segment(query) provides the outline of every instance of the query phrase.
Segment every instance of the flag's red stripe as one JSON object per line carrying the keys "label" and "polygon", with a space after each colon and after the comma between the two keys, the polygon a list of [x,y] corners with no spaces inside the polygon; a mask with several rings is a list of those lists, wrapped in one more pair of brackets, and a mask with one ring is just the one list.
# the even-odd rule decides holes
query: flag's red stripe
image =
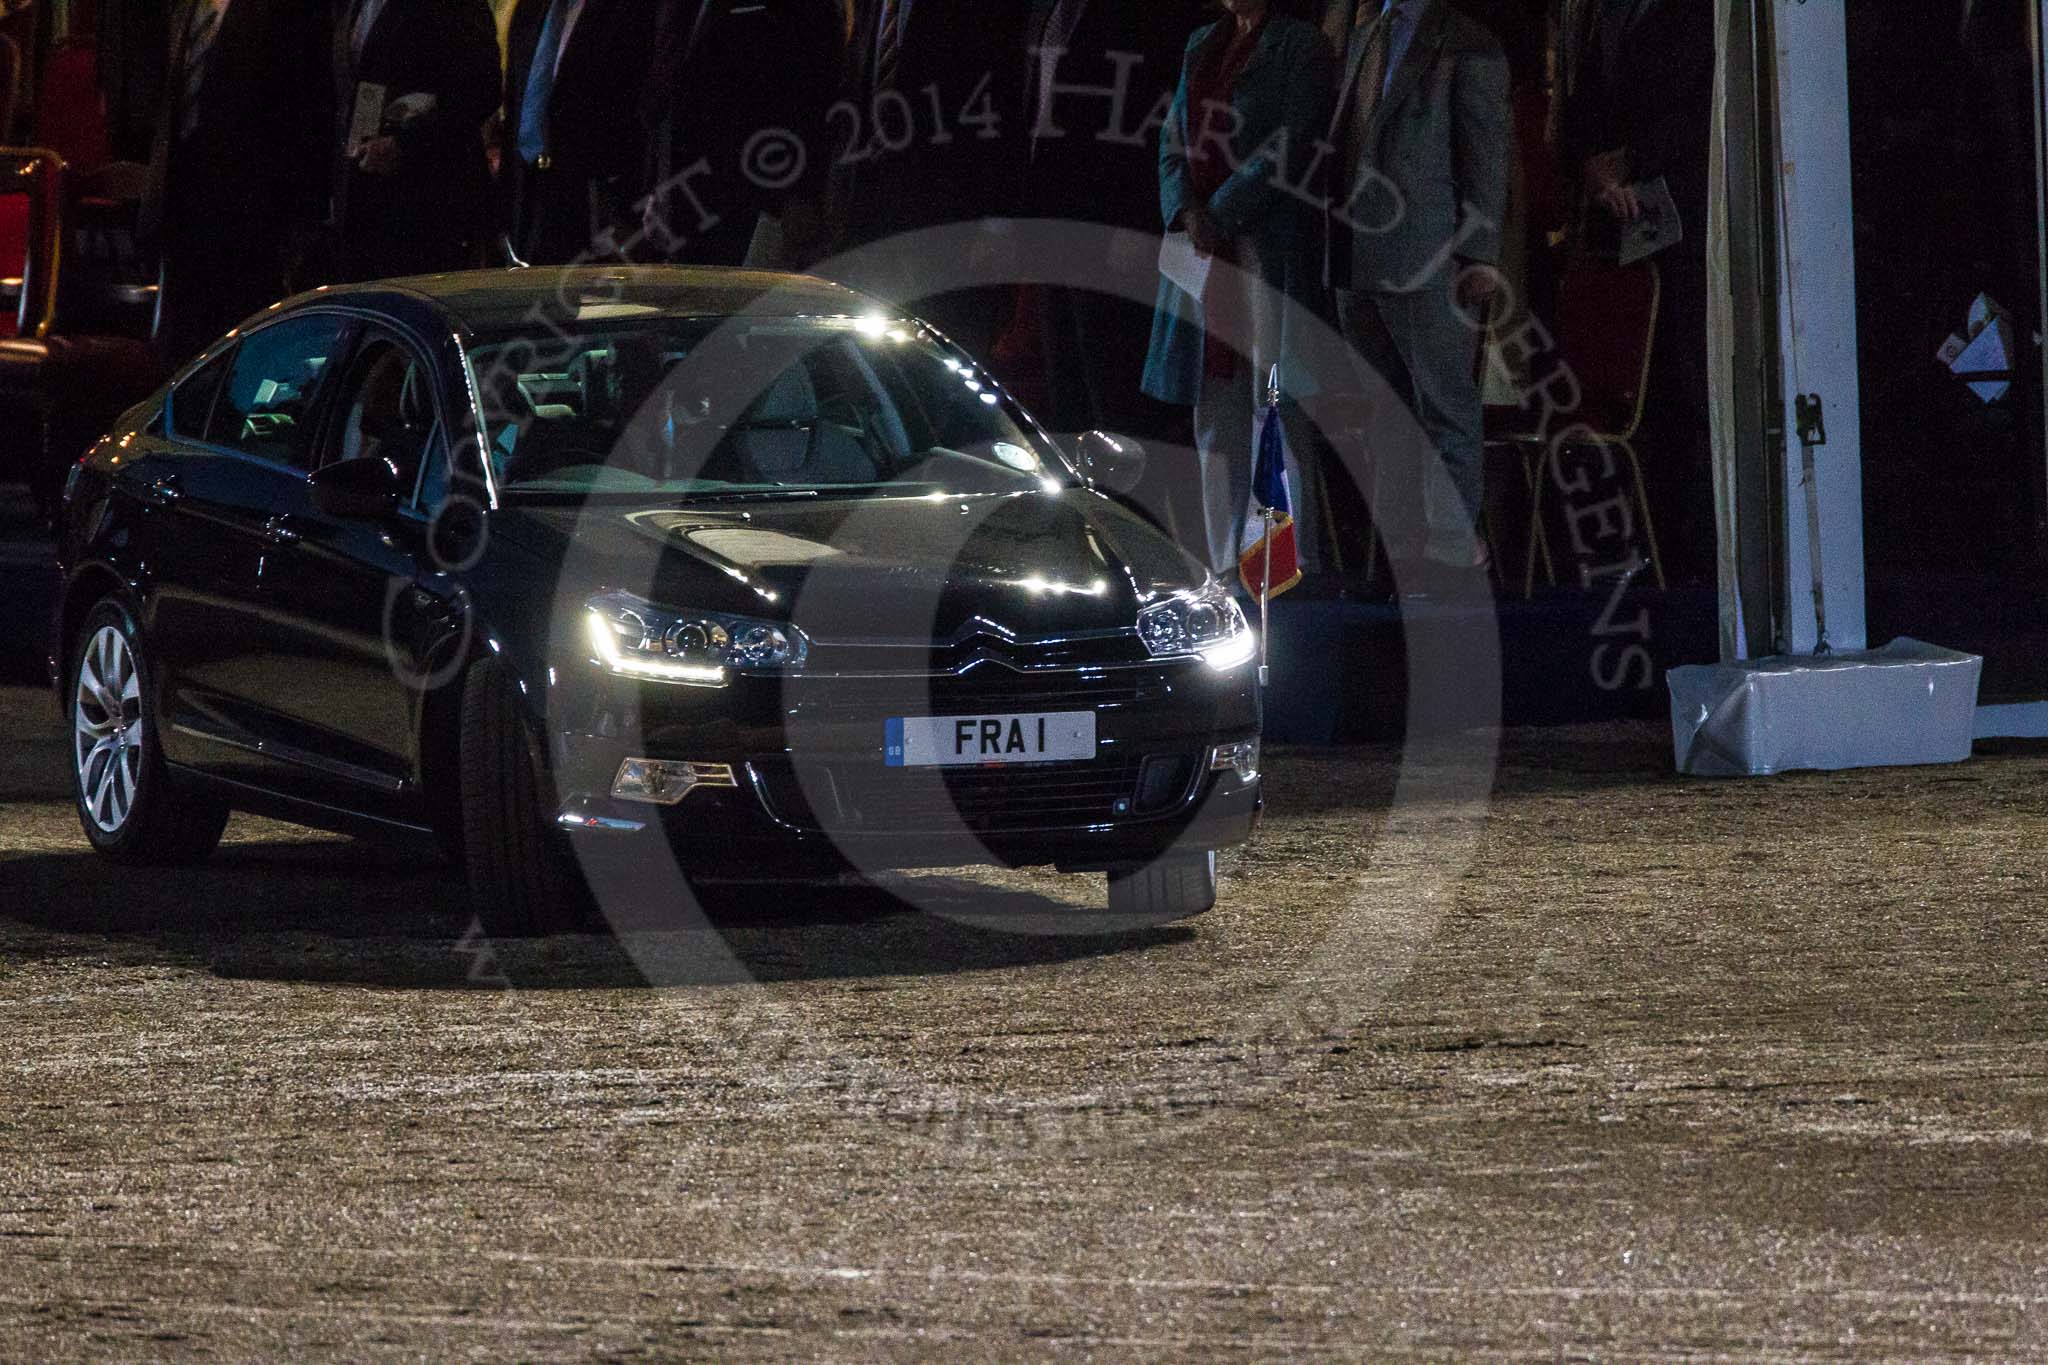
{"label": "flag's red stripe", "polygon": [[[1268,595],[1276,596],[1297,584],[1302,576],[1299,566],[1295,524],[1290,517],[1283,516],[1276,521],[1272,535],[1270,563],[1274,585]],[[1261,537],[1240,557],[1240,575],[1248,592],[1255,596],[1259,594],[1268,563],[1265,538]]]}

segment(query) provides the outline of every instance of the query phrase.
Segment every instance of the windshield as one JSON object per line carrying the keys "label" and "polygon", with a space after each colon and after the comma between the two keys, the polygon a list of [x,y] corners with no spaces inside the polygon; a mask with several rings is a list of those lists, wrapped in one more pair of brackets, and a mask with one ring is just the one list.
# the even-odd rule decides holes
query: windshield
{"label": "windshield", "polygon": [[494,478],[501,492],[576,497],[609,494],[703,498],[856,493],[1004,492],[1065,487],[1075,476],[985,372],[916,323],[875,318],[747,317],[692,319],[653,316],[487,337],[470,351]]}

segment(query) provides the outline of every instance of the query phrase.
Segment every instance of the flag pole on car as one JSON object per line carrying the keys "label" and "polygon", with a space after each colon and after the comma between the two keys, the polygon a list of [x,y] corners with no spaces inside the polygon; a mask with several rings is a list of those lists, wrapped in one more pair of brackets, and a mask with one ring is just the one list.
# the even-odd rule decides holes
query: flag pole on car
{"label": "flag pole on car", "polygon": [[1258,598],[1260,615],[1260,683],[1263,688],[1269,678],[1268,646],[1269,600],[1296,585],[1301,579],[1295,523],[1291,513],[1293,476],[1280,409],[1282,395],[1278,364],[1270,370],[1256,438],[1253,474],[1239,561],[1239,574],[1246,589]]}
{"label": "flag pole on car", "polygon": [[1264,558],[1259,598],[1260,612],[1260,665],[1258,674],[1259,684],[1262,689],[1268,685],[1270,673],[1269,660],[1269,611],[1274,514],[1272,508],[1264,508],[1263,512],[1264,532],[1262,539]]}

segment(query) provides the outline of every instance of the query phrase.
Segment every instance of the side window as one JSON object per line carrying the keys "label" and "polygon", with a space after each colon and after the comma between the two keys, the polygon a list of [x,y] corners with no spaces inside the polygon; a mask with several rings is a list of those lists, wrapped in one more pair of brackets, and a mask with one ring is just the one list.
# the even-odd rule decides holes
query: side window
{"label": "side window", "polygon": [[208,440],[303,469],[310,469],[313,455],[311,421],[319,392],[348,325],[344,318],[316,315],[282,321],[246,335],[235,352],[225,390],[215,404],[208,428]]}
{"label": "side window", "polygon": [[170,426],[175,435],[195,440],[205,440],[208,419],[234,358],[232,347],[190,375],[173,390],[170,403]]}
{"label": "side window", "polygon": [[446,442],[441,428],[436,424],[421,470],[419,483],[414,502],[415,508],[424,515],[431,517],[437,512],[446,498],[450,480],[450,462]]}
{"label": "side window", "polygon": [[330,417],[326,420],[325,463],[366,457],[390,460],[407,488],[414,490],[416,506],[429,511],[440,501],[448,479],[445,443],[436,414],[431,369],[410,346],[381,331],[372,331],[347,363]]}

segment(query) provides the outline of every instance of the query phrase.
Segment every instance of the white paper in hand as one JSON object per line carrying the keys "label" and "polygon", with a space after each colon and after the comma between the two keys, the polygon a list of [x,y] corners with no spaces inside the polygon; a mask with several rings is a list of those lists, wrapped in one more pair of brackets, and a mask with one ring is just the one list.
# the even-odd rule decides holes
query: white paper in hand
{"label": "white paper in hand", "polygon": [[1198,301],[1203,297],[1213,258],[1203,255],[1195,248],[1190,235],[1185,230],[1166,233],[1162,243],[1159,258],[1159,271],[1167,280]]}
{"label": "white paper in hand", "polygon": [[398,128],[402,128],[416,120],[432,113],[438,108],[438,96],[430,92],[417,92],[404,95],[390,101],[384,116],[384,122]]}
{"label": "white paper in hand", "polygon": [[1625,267],[1683,241],[1685,234],[1684,226],[1665,178],[1660,176],[1634,186],[1641,209],[1640,217],[1630,223],[1624,224],[1618,262]]}
{"label": "white paper in hand", "polygon": [[388,90],[385,85],[363,81],[358,87],[351,120],[348,145],[351,156],[359,153],[363,145],[381,134]]}

